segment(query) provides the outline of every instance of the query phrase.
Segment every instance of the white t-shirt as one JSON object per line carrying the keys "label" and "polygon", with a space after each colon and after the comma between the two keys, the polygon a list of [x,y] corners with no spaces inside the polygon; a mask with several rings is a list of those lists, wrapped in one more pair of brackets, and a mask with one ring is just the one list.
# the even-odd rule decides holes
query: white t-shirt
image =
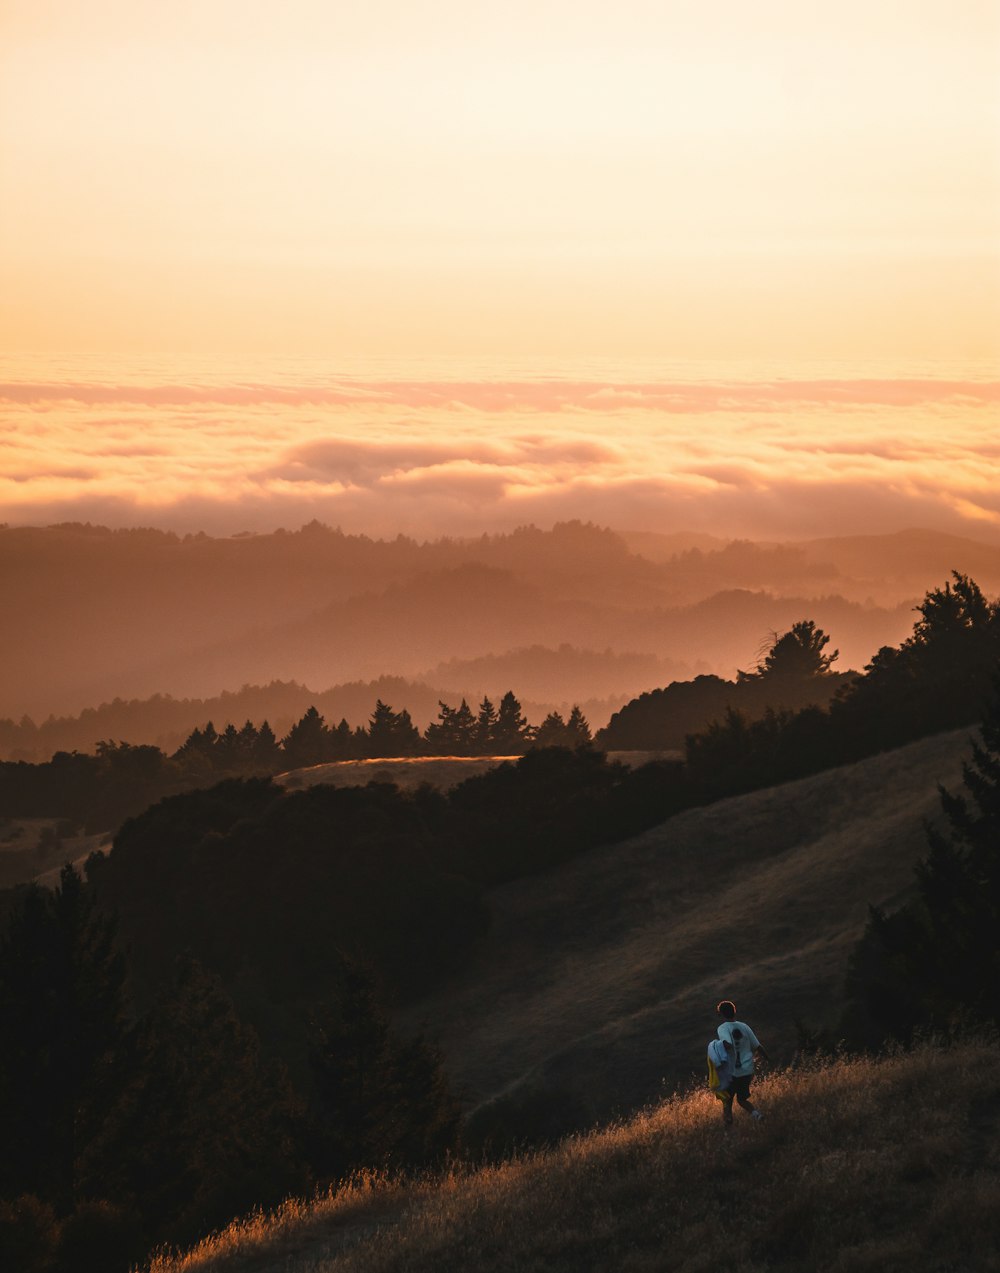
{"label": "white t-shirt", "polygon": [[734,1076],[740,1077],[752,1074],[754,1070],[753,1061],[753,1051],[761,1046],[756,1036],[749,1026],[740,1021],[724,1021],[718,1028],[717,1034],[720,1039],[727,1040],[733,1044],[735,1056],[734,1065]]}

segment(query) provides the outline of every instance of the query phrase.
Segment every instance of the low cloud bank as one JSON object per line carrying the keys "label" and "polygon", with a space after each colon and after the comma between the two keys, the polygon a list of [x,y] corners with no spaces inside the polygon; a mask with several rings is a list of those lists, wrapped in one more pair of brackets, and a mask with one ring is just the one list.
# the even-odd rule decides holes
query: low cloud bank
{"label": "low cloud bank", "polygon": [[313,518],[374,534],[459,535],[574,517],[633,529],[693,529],[724,535],[766,538],[886,531],[916,524],[992,540],[1000,537],[1000,382],[984,379],[818,379],[665,383],[549,378],[513,380],[341,380],[318,384],[120,383],[111,379],[7,382],[0,391],[7,404],[0,427],[0,519],[18,525],[73,520],[227,533],[297,526]]}

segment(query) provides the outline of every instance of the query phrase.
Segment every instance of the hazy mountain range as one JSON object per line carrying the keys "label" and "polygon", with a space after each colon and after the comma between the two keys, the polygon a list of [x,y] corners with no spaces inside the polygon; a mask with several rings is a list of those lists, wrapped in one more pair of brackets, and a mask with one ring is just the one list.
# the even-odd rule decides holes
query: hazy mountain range
{"label": "hazy mountain range", "polygon": [[0,717],[72,715],[111,700],[167,696],[205,700],[246,686],[295,681],[314,694],[391,675],[427,686],[429,703],[395,703],[431,718],[438,694],[497,695],[509,688],[544,711],[573,701],[589,705],[595,720],[641,691],[708,671],[728,676],[753,665],[773,634],[808,616],[830,633],[842,670],[861,667],[881,645],[900,642],[911,630],[913,604],[956,569],[971,574],[989,594],[1000,589],[1000,548],[925,531],[787,544],[726,543],[706,536],[630,534],[574,522],[469,540],[375,540],[312,524],[298,531],[219,538],[142,529],[115,531],[87,525],[0,529],[0,575],[5,603]]}

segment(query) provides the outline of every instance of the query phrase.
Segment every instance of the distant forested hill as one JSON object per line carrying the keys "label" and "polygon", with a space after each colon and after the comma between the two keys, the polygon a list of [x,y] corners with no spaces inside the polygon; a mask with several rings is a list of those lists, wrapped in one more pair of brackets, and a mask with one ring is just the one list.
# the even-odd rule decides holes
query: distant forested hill
{"label": "distant forested hill", "polygon": [[[453,660],[468,664],[535,647],[580,649],[655,660],[655,679],[616,686],[624,696],[700,672],[727,675],[748,664],[769,636],[807,613],[834,635],[843,668],[861,667],[880,646],[902,639],[913,600],[950,568],[973,573],[987,589],[1000,584],[1000,550],[968,541],[925,535],[888,536],[840,551],[840,540],[817,546],[668,543],[669,556],[653,537],[631,542],[604,528],[575,522],[462,541],[375,540],[312,523],[298,531],[217,539],[201,534],[181,537],[152,529],[115,530],[75,524],[44,528],[0,528],[0,579],[7,613],[0,717],[67,715],[106,701],[166,695],[205,698],[279,680],[326,687],[392,674],[412,679]],[[584,667],[574,683],[559,671],[565,694],[531,694],[544,702],[594,699]],[[611,665],[592,674],[603,687],[595,696],[610,694]]]}

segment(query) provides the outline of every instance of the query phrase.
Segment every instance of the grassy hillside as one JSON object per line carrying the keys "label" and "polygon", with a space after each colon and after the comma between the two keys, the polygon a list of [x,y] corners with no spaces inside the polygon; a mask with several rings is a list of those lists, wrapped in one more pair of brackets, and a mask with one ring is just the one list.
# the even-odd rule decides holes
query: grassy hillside
{"label": "grassy hillside", "polygon": [[816,1025],[833,1023],[839,1012],[846,958],[864,928],[869,903],[896,905],[912,888],[914,864],[926,851],[922,820],[938,814],[937,783],[957,786],[969,734],[960,730],[799,781],[687,812],[622,844],[597,849],[547,873],[505,884],[488,895],[495,920],[475,960],[438,992],[408,1010],[403,1025],[423,1025],[443,1046],[446,1066],[464,1094],[474,1136],[557,1134],[641,1105],[697,1068],[718,999],[732,997],[776,1059],[789,1060],[794,1047],[796,1017]]}
{"label": "grassy hillside", "polygon": [[[506,761],[517,762],[518,755],[502,756],[466,757],[406,757],[337,761],[294,770],[276,776],[275,780],[292,792],[320,784],[339,786],[363,785],[369,782],[391,782],[403,789],[411,790],[425,783],[446,790],[473,776],[480,774]],[[681,756],[680,752],[660,751],[608,752],[609,758],[635,767],[655,759]]]}
{"label": "grassy hillside", "polygon": [[1000,1267],[1000,1085],[994,1065],[995,1042],[982,1042],[941,1050],[930,1048],[880,1061],[858,1060],[776,1074],[759,1084],[762,1124],[740,1116],[729,1133],[721,1125],[717,1102],[702,1088],[666,1100],[628,1121],[506,1164],[415,1184],[363,1181],[310,1204],[292,1203],[275,1215],[239,1223],[185,1255],[154,1260],[152,1273],[272,1273],[524,1273],[651,1273],[662,1270],[812,1273],[975,1273]]}
{"label": "grassy hillside", "polygon": [[342,787],[366,784],[370,782],[391,782],[403,789],[412,789],[426,783],[446,790],[470,777],[484,772],[505,760],[516,760],[518,757],[489,757],[405,757],[336,761],[298,769],[277,776],[275,780],[292,792],[320,784]]}
{"label": "grassy hillside", "polygon": [[71,862],[80,870],[92,852],[110,849],[106,834],[90,835],[76,834],[79,829],[58,818],[0,818],[0,888],[7,888],[33,880],[47,887],[55,886],[64,863]]}

